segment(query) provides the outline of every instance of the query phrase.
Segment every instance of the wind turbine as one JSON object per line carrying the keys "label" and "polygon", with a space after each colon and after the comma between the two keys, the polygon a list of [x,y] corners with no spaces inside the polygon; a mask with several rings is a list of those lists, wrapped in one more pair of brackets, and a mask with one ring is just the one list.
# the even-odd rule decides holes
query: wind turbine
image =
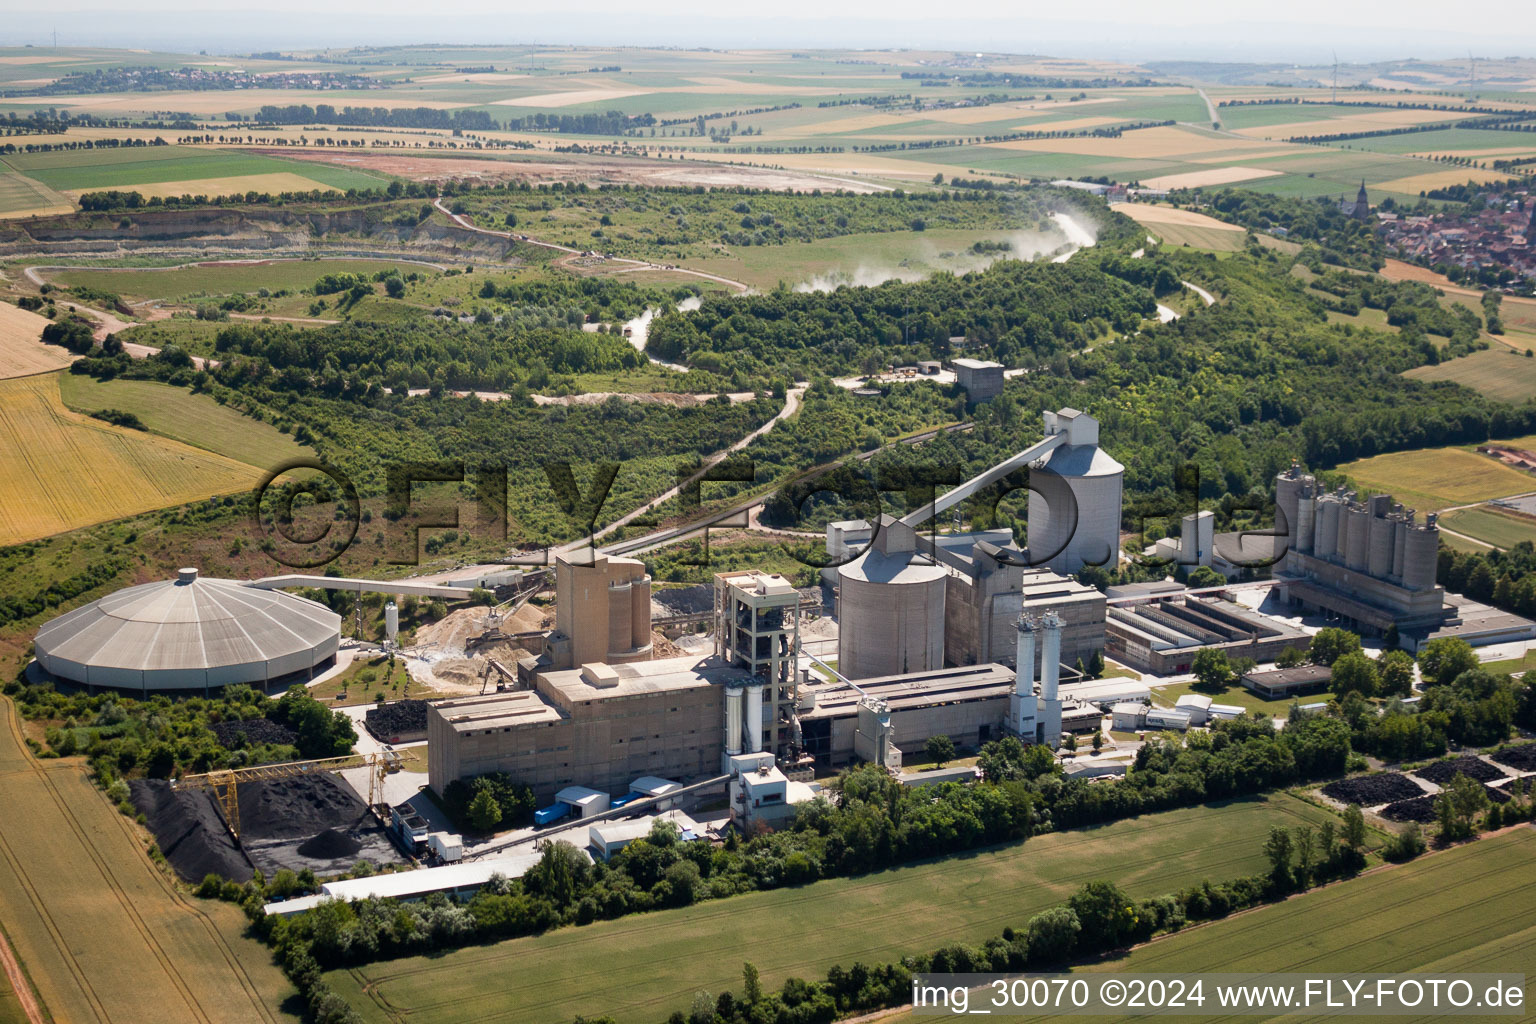
{"label": "wind turbine", "polygon": [[1332,102],[1336,104],[1337,100],[1338,70],[1339,64],[1336,49],[1333,52]]}

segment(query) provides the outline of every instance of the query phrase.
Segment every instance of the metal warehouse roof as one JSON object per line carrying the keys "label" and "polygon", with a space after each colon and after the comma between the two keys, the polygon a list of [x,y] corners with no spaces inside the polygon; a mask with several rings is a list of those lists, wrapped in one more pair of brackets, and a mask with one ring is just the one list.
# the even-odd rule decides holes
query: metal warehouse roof
{"label": "metal warehouse roof", "polygon": [[340,617],[321,604],[281,592],[256,589],[235,581],[199,577],[196,569],[182,569],[177,578],[123,589],[45,623],[36,636],[36,649],[43,666],[58,676],[115,685],[114,677],[130,677],[153,686],[170,676],[224,681],[214,671],[239,666],[268,667],[267,677],[314,664],[317,650],[333,652],[339,637]]}

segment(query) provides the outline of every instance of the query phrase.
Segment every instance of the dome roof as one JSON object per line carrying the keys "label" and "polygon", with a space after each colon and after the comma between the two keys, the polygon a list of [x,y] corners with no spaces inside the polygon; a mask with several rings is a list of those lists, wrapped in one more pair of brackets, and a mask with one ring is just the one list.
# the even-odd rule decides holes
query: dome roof
{"label": "dome roof", "polygon": [[1063,445],[1050,452],[1044,463],[1045,468],[1064,477],[1104,477],[1122,475],[1125,467],[1097,445]]}
{"label": "dome roof", "polygon": [[35,641],[38,660],[53,674],[85,683],[141,686],[150,689],[265,681],[316,665],[334,653],[339,641],[340,617],[321,604],[278,591],[260,590],[232,580],[200,578],[196,569],[182,569],[176,579],[128,587],[53,619],[39,630]]}

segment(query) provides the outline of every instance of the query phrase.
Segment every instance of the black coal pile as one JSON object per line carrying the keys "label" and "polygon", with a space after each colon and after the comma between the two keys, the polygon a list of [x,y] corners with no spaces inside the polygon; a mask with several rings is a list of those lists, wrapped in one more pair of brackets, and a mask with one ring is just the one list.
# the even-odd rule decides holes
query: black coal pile
{"label": "black coal pile", "polygon": [[365,725],[369,732],[382,742],[392,742],[394,738],[417,734],[426,734],[429,702],[422,700],[402,700],[376,706],[365,713]]}
{"label": "black coal pile", "polygon": [[362,843],[350,836],[332,829],[325,829],[298,846],[297,852],[306,857],[324,860],[329,860],[356,855],[362,848]]}
{"label": "black coal pile", "polygon": [[1437,761],[1413,773],[1419,777],[1444,787],[1456,774],[1462,774],[1482,783],[1507,778],[1506,774],[1496,767],[1474,756],[1464,756],[1453,760]]}
{"label": "black coal pile", "polygon": [[206,790],[173,790],[167,780],[133,780],[130,785],[132,803],[142,812],[159,848],[178,875],[188,882],[199,882],[210,873],[242,882],[252,877],[252,865],[230,835],[211,792]]}
{"label": "black coal pile", "polygon": [[1370,775],[1341,780],[1329,784],[1322,789],[1323,794],[1338,801],[1368,806],[1412,799],[1422,795],[1424,790],[1399,772],[1386,774]]}
{"label": "black coal pile", "polygon": [[231,749],[262,744],[291,745],[296,741],[296,734],[286,727],[263,718],[212,723],[208,727],[224,747]]}
{"label": "black coal pile", "polygon": [[1395,822],[1411,822],[1428,823],[1436,820],[1434,797],[1426,795],[1416,798],[1394,802],[1381,809],[1380,813],[1382,817]]}
{"label": "black coal pile", "polygon": [[317,774],[271,781],[261,780],[239,784],[238,795],[243,840],[310,838],[327,828],[345,829],[370,826],[373,822],[364,804],[344,781],[328,773]]}
{"label": "black coal pile", "polygon": [[1507,748],[1491,755],[1493,760],[1514,770],[1523,772],[1536,771],[1536,743],[1525,743]]}

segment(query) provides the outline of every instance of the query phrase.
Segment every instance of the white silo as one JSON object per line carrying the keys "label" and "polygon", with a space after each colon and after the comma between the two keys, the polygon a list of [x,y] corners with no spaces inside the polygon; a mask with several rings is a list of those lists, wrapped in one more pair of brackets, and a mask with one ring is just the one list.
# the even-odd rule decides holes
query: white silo
{"label": "white silo", "polygon": [[1044,413],[1045,435],[1066,434],[1065,442],[1049,453],[1039,467],[1031,467],[1028,523],[1028,553],[1031,563],[1064,574],[1074,573],[1086,565],[1118,565],[1124,467],[1099,447],[1099,424],[1093,417],[1072,408]]}
{"label": "white silo", "polygon": [[395,642],[398,634],[398,609],[394,601],[390,600],[386,604],[384,610],[386,641],[391,644]]}
{"label": "white silo", "polygon": [[746,729],[746,754],[757,753],[763,751],[763,685],[757,684],[747,686],[744,713]]}
{"label": "white silo", "polygon": [[727,686],[726,691],[726,717],[724,743],[726,754],[734,756],[742,753],[743,735],[743,715],[742,711],[743,689],[738,686]]}

